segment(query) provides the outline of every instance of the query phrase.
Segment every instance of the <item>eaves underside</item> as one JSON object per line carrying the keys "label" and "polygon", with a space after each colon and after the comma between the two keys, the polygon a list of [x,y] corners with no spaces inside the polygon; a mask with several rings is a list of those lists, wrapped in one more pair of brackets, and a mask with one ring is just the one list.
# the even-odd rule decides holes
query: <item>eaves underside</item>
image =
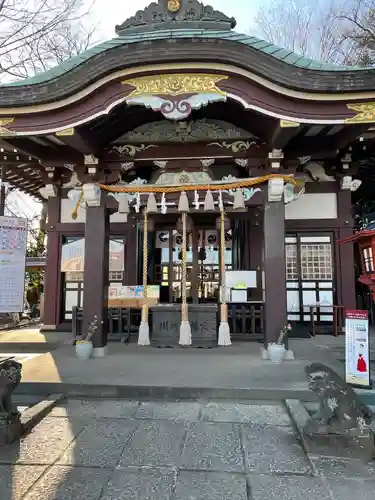
{"label": "eaves underside", "polygon": [[[345,92],[374,91],[374,70],[351,67],[337,66],[318,62],[298,55],[256,38],[231,32],[192,30],[172,30],[130,35],[125,37],[118,37],[98,45],[46,72],[37,75],[29,79],[0,86],[0,107],[46,103],[72,95],[104,75],[122,68],[158,62],[194,61],[209,62],[225,62],[249,69],[261,76],[291,89],[313,92],[340,93]],[[130,51],[128,45],[134,45]],[[243,50],[238,50],[240,45]]]}

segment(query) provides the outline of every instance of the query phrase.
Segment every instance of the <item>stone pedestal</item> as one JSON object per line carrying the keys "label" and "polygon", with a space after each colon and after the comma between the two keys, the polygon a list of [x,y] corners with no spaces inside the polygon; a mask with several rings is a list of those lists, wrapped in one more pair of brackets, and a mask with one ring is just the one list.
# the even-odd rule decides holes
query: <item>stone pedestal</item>
{"label": "stone pedestal", "polygon": [[364,464],[372,460],[374,453],[374,436],[371,430],[366,430],[362,434],[357,436],[334,434],[321,434],[315,433],[309,434],[303,433],[302,437],[303,443],[307,453],[315,456],[341,458],[342,459],[356,459],[361,460]]}
{"label": "stone pedestal", "polygon": [[[179,344],[179,337],[181,318],[181,306],[178,304],[161,304],[151,309],[152,315],[152,325],[151,338],[152,346],[157,347],[177,347]],[[216,304],[189,304],[188,308],[192,334],[192,347],[210,348],[217,347],[217,340],[218,324],[217,320],[218,312],[218,308]]]}
{"label": "stone pedestal", "polygon": [[4,446],[8,444],[12,443],[20,438],[22,431],[22,427],[19,413],[14,413],[16,414],[10,416],[6,415],[0,415],[0,446]]}

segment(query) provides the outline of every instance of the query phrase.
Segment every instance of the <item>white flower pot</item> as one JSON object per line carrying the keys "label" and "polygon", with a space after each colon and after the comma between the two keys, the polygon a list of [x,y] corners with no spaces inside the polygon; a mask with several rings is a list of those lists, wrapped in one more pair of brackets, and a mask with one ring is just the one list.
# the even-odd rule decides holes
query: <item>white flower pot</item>
{"label": "white flower pot", "polygon": [[77,358],[81,360],[87,360],[91,358],[93,351],[93,346],[92,342],[85,342],[83,343],[77,343],[75,346],[75,350]]}
{"label": "white flower pot", "polygon": [[267,349],[268,356],[270,361],[274,363],[281,363],[284,359],[285,354],[286,350],[284,345],[274,344],[270,343],[272,344],[268,344]]}

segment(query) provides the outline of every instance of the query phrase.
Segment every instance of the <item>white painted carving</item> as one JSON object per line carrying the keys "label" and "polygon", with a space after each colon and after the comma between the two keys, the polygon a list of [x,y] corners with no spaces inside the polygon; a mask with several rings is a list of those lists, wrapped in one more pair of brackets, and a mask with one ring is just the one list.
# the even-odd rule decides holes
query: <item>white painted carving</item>
{"label": "white painted carving", "polygon": [[44,187],[40,188],[39,192],[44,199],[47,199],[52,198],[57,196],[57,192],[56,187],[52,184],[48,184]]}
{"label": "white painted carving", "polygon": [[275,179],[270,179],[268,182],[268,201],[271,202],[278,202],[282,200],[284,189],[284,180],[279,178],[273,178]]}
{"label": "white painted carving", "polygon": [[134,97],[126,100],[127,105],[141,105],[150,108],[154,111],[160,111],[165,118],[172,120],[182,120],[187,118],[191,114],[192,110],[197,110],[208,105],[209,103],[226,101],[226,97],[224,94],[212,92],[202,92],[187,98],[175,100],[163,98],[156,95],[143,95]]}
{"label": "white painted carving", "polygon": [[101,198],[101,191],[100,187],[95,184],[91,183],[88,183],[83,185],[83,196],[84,200],[89,207],[95,207],[100,206]]}
{"label": "white painted carving", "polygon": [[313,181],[320,182],[335,182],[335,178],[332,176],[328,176],[326,173],[324,168],[322,164],[317,162],[309,162],[304,168],[310,175]]}

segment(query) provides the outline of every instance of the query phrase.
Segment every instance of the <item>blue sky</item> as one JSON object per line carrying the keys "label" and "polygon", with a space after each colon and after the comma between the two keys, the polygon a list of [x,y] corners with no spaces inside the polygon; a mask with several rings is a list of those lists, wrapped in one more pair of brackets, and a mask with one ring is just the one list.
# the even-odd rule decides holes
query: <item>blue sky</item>
{"label": "blue sky", "polygon": [[[101,39],[111,39],[114,35],[114,28],[116,24],[120,24],[129,17],[135,14],[136,11],[142,9],[146,6],[151,3],[151,0],[134,0],[133,2],[129,0],[97,0],[93,16],[94,20],[99,26]],[[210,5],[216,9],[221,11],[231,17],[235,17],[237,21],[236,31],[244,33],[251,31],[252,20],[258,9],[261,3],[260,0],[204,0],[205,4]]]}

